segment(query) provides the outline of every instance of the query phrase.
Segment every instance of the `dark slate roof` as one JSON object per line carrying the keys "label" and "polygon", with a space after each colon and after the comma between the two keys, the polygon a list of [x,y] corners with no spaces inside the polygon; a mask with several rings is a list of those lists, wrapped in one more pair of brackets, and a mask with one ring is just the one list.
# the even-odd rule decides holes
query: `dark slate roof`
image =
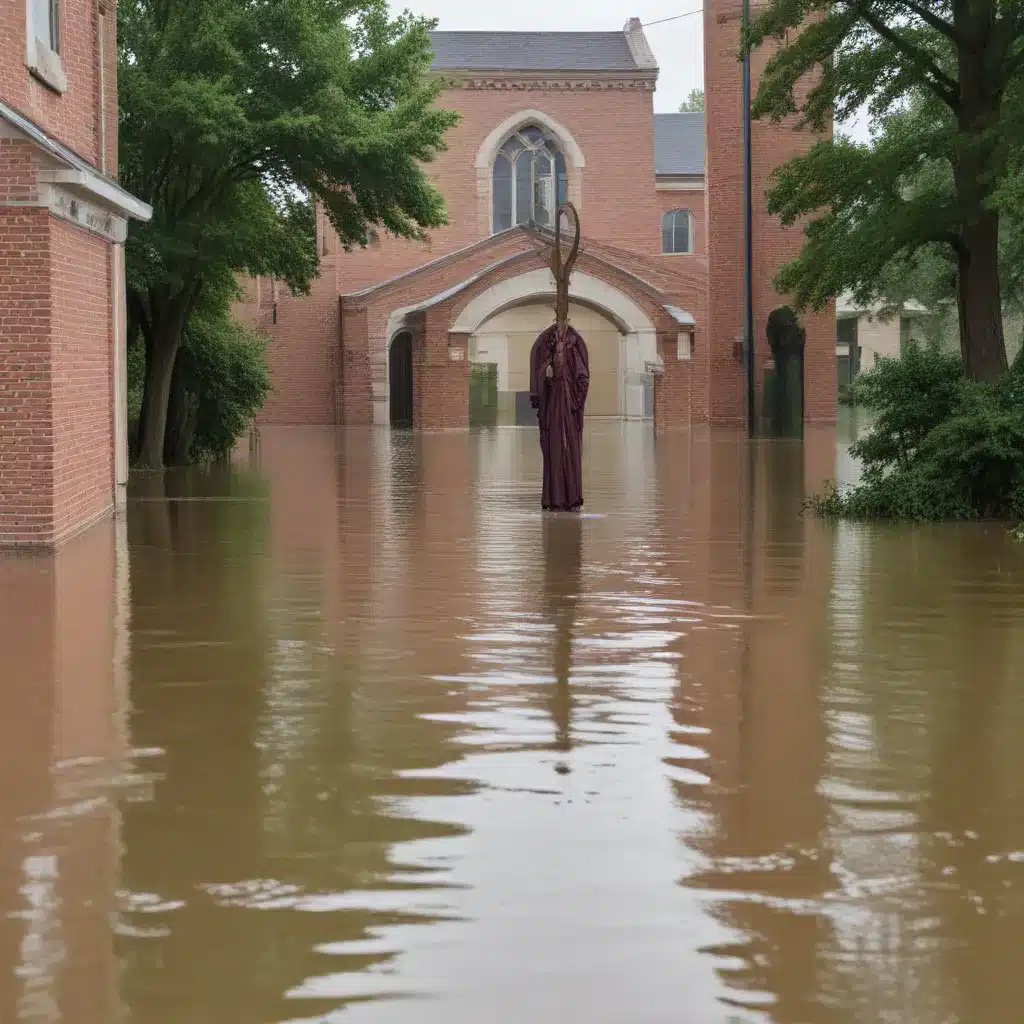
{"label": "dark slate roof", "polygon": [[435,55],[432,68],[441,71],[637,71],[637,66],[623,32],[511,32],[489,31],[435,31],[430,33]]}
{"label": "dark slate roof", "polygon": [[703,175],[705,168],[705,114],[700,112],[654,114],[655,174],[672,175]]}

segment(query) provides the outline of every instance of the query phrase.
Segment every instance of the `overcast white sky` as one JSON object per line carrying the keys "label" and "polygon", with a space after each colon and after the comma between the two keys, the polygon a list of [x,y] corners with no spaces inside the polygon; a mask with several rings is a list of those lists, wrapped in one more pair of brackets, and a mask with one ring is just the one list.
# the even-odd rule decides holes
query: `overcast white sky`
{"label": "overcast white sky", "polygon": [[[510,6],[470,0],[411,0],[403,3],[391,1],[395,11],[408,7],[417,14],[439,19],[439,30],[569,31],[619,31],[631,15],[639,17],[645,25],[645,33],[661,68],[654,103],[656,112],[674,112],[693,88],[703,88],[703,24],[699,0],[634,0],[626,6],[619,0],[589,0],[582,4],[544,0],[522,0]],[[866,123],[848,126],[848,134],[867,140]],[[650,24],[688,11],[699,12],[661,24]]]}

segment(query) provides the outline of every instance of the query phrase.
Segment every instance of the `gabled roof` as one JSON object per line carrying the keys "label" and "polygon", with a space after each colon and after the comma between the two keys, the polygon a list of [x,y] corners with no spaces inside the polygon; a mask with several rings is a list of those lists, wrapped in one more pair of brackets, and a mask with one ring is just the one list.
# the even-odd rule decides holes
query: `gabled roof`
{"label": "gabled roof", "polygon": [[432,68],[438,71],[578,71],[638,71],[639,67],[623,32],[514,32],[492,31],[435,31],[430,33],[435,55]]}
{"label": "gabled roof", "polygon": [[655,173],[661,175],[703,175],[705,171],[705,114],[700,112],[654,114]]}

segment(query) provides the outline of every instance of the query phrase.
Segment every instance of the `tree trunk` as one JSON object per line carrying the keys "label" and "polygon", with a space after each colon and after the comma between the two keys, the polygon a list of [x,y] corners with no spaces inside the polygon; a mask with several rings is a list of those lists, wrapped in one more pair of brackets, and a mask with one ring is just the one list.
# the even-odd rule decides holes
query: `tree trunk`
{"label": "tree trunk", "polygon": [[984,210],[973,222],[964,225],[957,255],[958,277],[957,299],[962,356],[966,377],[975,381],[991,380],[1005,373],[1008,365],[1004,340],[998,257],[998,215]]}
{"label": "tree trunk", "polygon": [[953,14],[957,37],[958,82],[957,139],[954,157],[954,177],[956,196],[962,220],[957,249],[957,300],[964,372],[970,380],[985,381],[998,377],[1007,370],[999,276],[999,215],[988,207],[994,182],[998,181],[1007,165],[1007,152],[997,130],[1004,83],[999,78],[997,55],[1002,44],[995,33],[995,4],[954,3]]}
{"label": "tree trunk", "polygon": [[152,345],[148,354],[142,414],[140,421],[140,440],[138,462],[140,466],[152,469],[162,468],[168,406],[175,361],[180,341],[180,331],[173,321],[169,324],[154,325]]}
{"label": "tree trunk", "polygon": [[169,398],[163,454],[165,465],[179,465],[187,462],[196,424],[195,408],[197,404],[195,395],[187,389],[188,377],[186,370],[187,354],[183,346],[179,346],[177,356],[175,361]]}

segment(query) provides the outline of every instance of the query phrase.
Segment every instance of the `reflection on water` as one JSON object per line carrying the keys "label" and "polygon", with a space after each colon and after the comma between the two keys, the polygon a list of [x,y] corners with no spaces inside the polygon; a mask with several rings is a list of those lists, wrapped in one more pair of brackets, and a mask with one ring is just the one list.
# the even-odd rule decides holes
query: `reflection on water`
{"label": "reflection on water", "polygon": [[838,1024],[1015,1021],[1024,998],[1017,951],[1024,934],[1024,558],[999,527],[834,527],[799,517],[803,494],[853,470],[827,430],[798,442],[745,444],[730,435],[652,435],[641,425],[598,424],[587,436],[585,517],[539,514],[540,452],[530,431],[426,435],[272,429],[233,466],[135,480],[126,523],[98,528],[51,558],[0,558],[0,1021],[148,1024],[547,1021]]}

